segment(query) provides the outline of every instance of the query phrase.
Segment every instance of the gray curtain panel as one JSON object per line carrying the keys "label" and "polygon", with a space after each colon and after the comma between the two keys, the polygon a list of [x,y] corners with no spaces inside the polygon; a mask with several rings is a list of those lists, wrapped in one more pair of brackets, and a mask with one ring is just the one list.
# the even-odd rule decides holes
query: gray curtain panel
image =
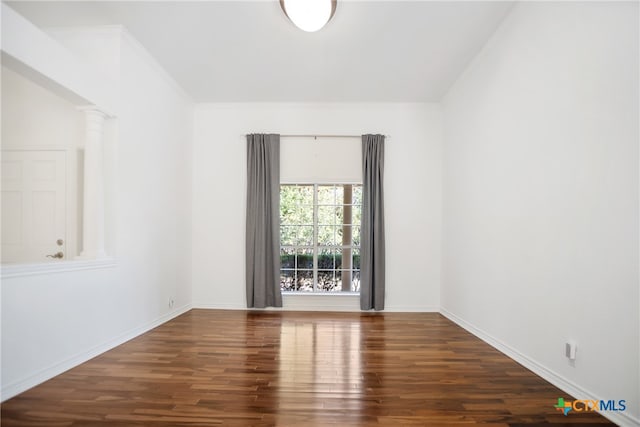
{"label": "gray curtain panel", "polygon": [[280,243],[279,228],[279,180],[280,136],[276,134],[252,134],[247,136],[247,201],[246,224],[246,282],[247,308],[282,307],[282,299],[279,282],[279,271],[280,267],[279,250]]}
{"label": "gray curtain panel", "polygon": [[383,179],[384,165],[384,135],[362,135],[363,172],[363,192],[361,238],[361,269],[360,304],[362,310],[383,310],[385,297],[385,245]]}

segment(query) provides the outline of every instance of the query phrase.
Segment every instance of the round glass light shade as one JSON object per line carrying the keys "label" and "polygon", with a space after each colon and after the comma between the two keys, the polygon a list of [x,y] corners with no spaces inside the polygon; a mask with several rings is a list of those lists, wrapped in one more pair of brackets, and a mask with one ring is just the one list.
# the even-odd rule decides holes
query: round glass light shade
{"label": "round glass light shade", "polygon": [[299,28],[307,32],[314,32],[319,30],[324,27],[334,14],[336,6],[336,0],[280,0],[281,7],[290,20]]}

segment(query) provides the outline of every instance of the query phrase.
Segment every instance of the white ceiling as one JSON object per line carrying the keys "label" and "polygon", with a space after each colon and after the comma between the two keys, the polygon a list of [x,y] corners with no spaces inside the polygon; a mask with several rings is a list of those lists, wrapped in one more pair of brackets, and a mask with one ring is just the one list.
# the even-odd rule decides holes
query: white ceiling
{"label": "white ceiling", "polygon": [[196,102],[406,102],[439,101],[495,30],[513,3],[476,1],[339,1],[335,16],[325,28],[316,33],[306,33],[297,29],[287,20],[276,1],[133,1],[7,2],[10,6],[40,27],[76,26],[122,24],[139,40]]}

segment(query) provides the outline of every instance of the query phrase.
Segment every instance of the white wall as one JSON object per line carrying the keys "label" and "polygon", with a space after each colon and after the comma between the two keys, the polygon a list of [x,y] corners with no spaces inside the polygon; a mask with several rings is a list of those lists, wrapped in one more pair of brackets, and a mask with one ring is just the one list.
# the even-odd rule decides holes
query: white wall
{"label": "white wall", "polygon": [[[444,99],[445,134],[444,167],[444,233],[442,306],[445,313],[508,351],[566,389],[574,390],[577,398],[625,399],[629,408],[626,414],[638,418],[639,406],[638,205],[638,3],[526,2],[519,3]],[[571,338],[579,344],[574,367],[564,356],[564,343]]]}
{"label": "white wall", "polygon": [[75,105],[7,68],[2,66],[2,145],[3,149],[11,148],[18,149],[34,147],[75,148],[81,147],[84,127],[83,114],[76,109]]}
{"label": "white wall", "polygon": [[0,6],[2,60],[4,65],[9,65],[21,73],[68,100],[82,104],[93,104],[110,113],[114,112],[116,94],[112,89],[110,84],[106,84],[102,64],[95,62],[90,63],[79,59],[76,54],[55,41],[50,35],[42,31],[3,2]]}
{"label": "white wall", "polygon": [[[195,117],[193,203],[193,300],[195,307],[246,308],[244,252],[246,189],[246,132],[272,132],[284,134],[342,134],[383,133],[390,136],[385,145],[385,193],[387,252],[387,280],[386,309],[391,310],[420,311],[438,309],[441,259],[441,112],[439,106],[431,104],[212,104],[197,106]],[[358,309],[358,303],[346,304],[343,296],[324,297],[306,296],[284,299],[285,308]]]}
{"label": "white wall", "polygon": [[[6,399],[168,319],[190,307],[191,297],[190,277],[191,225],[191,153],[193,105],[166,75],[129,36],[115,31],[113,39],[102,41],[118,44],[120,52],[118,103],[121,107],[117,112],[116,145],[111,155],[115,164],[115,175],[109,184],[117,196],[114,207],[116,267],[101,269],[2,279],[2,399]],[[89,33],[77,32],[76,37],[90,37]],[[175,300],[174,306],[169,308],[169,297]],[[114,52],[110,44],[104,51]]]}

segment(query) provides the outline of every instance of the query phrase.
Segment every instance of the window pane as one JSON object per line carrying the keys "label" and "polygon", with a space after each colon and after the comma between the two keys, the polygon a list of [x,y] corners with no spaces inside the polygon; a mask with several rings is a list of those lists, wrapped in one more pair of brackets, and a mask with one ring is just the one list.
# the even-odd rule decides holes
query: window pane
{"label": "window pane", "polygon": [[334,185],[334,190],[335,204],[339,205],[343,204],[344,190],[343,191],[344,186],[342,185],[336,185],[335,187]]}
{"label": "window pane", "polygon": [[295,272],[291,270],[281,270],[280,275],[280,286],[282,291],[295,291]]}
{"label": "window pane", "polygon": [[342,240],[341,229],[338,235],[338,226],[318,226],[318,245],[323,246],[333,246],[341,244],[341,238]]}
{"label": "window pane", "polygon": [[318,290],[324,292],[341,291],[341,284],[339,274],[337,277],[335,270],[318,270]]}
{"label": "window pane", "polygon": [[351,223],[355,225],[359,225],[361,224],[361,220],[362,208],[359,204],[358,206],[353,206],[352,215],[352,221]]}
{"label": "window pane", "polygon": [[281,202],[280,211],[280,222],[284,225],[313,225],[313,205],[296,205],[284,203]]}
{"label": "window pane", "polygon": [[313,246],[313,226],[298,226],[298,232],[297,245],[302,246]]}
{"label": "window pane", "polygon": [[280,226],[280,241],[282,246],[291,246],[295,245],[297,239],[296,235],[297,231],[297,227],[293,226]]}
{"label": "window pane", "polygon": [[360,185],[353,185],[353,193],[352,197],[353,201],[352,203],[355,205],[361,205],[362,203],[362,186]]}
{"label": "window pane", "polygon": [[280,185],[280,218],[281,224],[313,224],[313,186]]}
{"label": "window pane", "polygon": [[360,271],[354,271],[352,274],[351,291],[354,292],[359,292],[360,290]]}
{"label": "window pane", "polygon": [[334,206],[318,206],[318,225],[324,225],[341,224],[342,220],[341,211],[342,207]]}
{"label": "window pane", "polygon": [[313,291],[313,270],[298,270],[297,275],[296,286],[295,290],[300,291]]}
{"label": "window pane", "polygon": [[297,269],[313,269],[313,249],[297,249],[296,253],[297,257]]}
{"label": "window pane", "polygon": [[313,205],[299,205],[293,210],[293,215],[295,215],[294,219],[296,224],[305,225],[313,225]]}
{"label": "window pane", "polygon": [[334,209],[335,224],[339,225],[343,224],[344,213],[344,209],[343,206],[336,206]]}
{"label": "window pane", "polygon": [[318,269],[335,269],[336,261],[336,249],[331,249],[323,248],[319,250],[318,259]]}
{"label": "window pane", "polygon": [[361,243],[361,227],[359,226],[356,226],[352,227],[352,246],[357,246],[359,247]]}
{"label": "window pane", "polygon": [[360,270],[360,249],[353,249],[352,255],[353,259],[353,261],[352,268],[355,270]]}
{"label": "window pane", "polygon": [[281,248],[280,253],[280,257],[281,269],[295,269],[295,253],[294,249],[290,248]]}
{"label": "window pane", "polygon": [[338,193],[338,188],[334,185],[319,185],[318,188],[318,205],[333,205],[342,204],[342,188],[339,189],[339,199],[337,195]]}
{"label": "window pane", "polygon": [[313,205],[313,185],[281,185],[281,202],[284,198],[286,201],[291,200],[295,204],[302,204]]}

